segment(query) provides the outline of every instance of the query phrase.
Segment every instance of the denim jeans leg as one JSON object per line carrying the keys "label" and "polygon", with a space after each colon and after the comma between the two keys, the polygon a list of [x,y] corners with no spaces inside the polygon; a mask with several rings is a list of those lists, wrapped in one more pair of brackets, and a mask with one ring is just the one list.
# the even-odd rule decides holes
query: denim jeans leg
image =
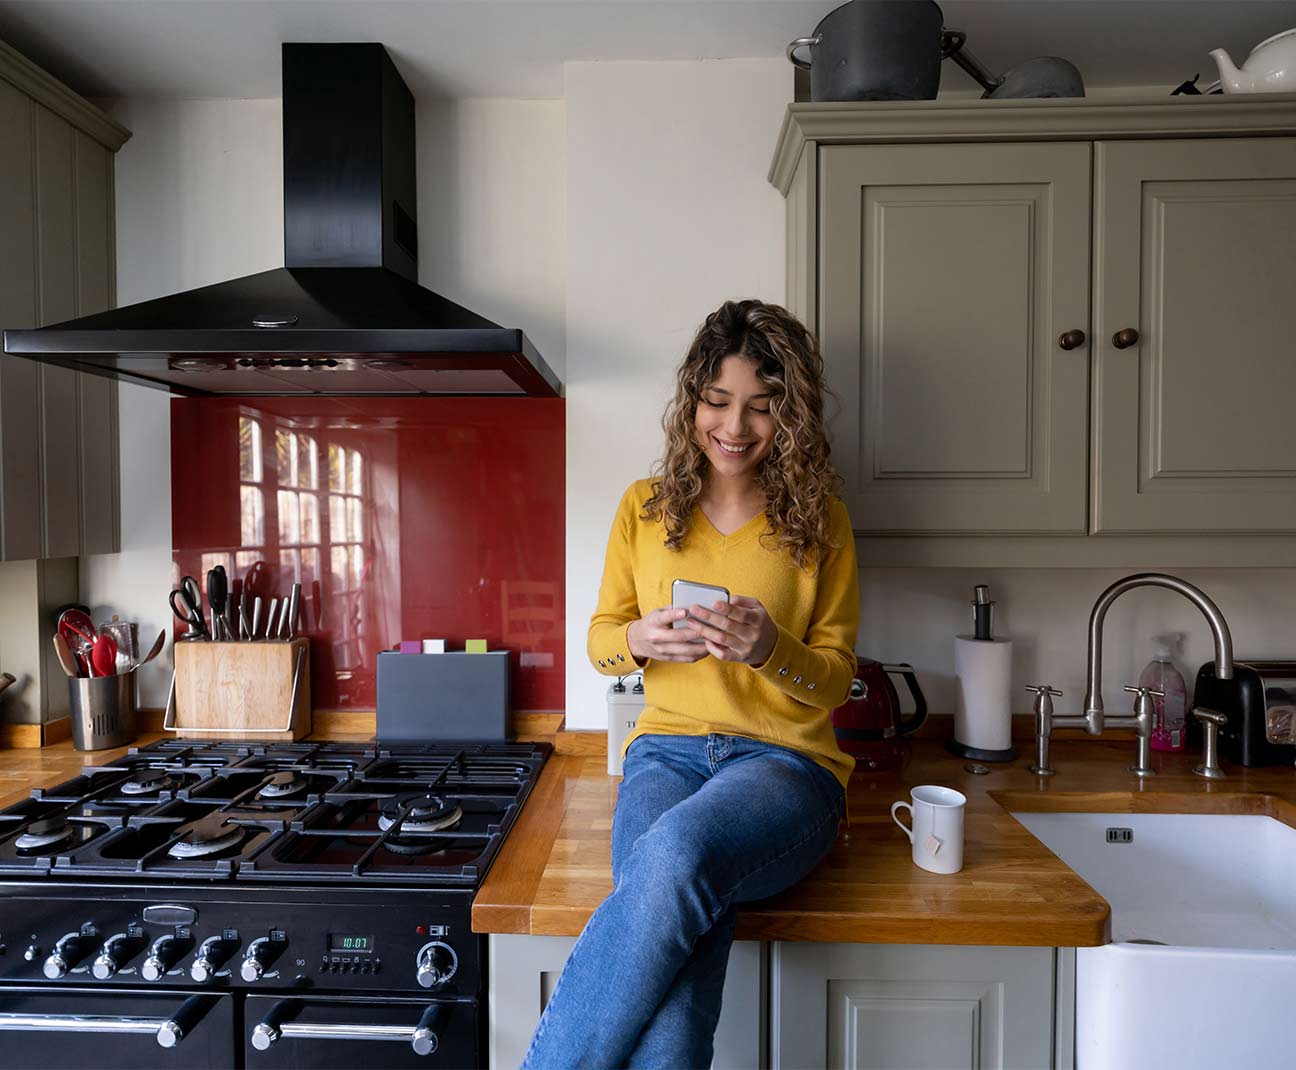
{"label": "denim jeans leg", "polygon": [[[523,1062],[523,1070],[540,1070],[545,1067],[620,1066],[620,1058],[587,1043],[592,1020],[614,1026],[627,1010],[626,998],[603,983],[607,965],[626,949],[614,926],[605,926],[601,915],[612,901],[610,896],[590,919],[573,949],[541,1018]],[[615,896],[625,861],[639,838],[661,814],[700,788],[710,771],[705,760],[703,737],[643,736],[635,741],[625,757],[623,779],[619,788],[612,833],[612,864]],[[627,1052],[653,1008],[639,1007],[624,1045]],[[615,1037],[617,1028],[602,1031]]]}
{"label": "denim jeans leg", "polygon": [[[637,1045],[640,1036],[703,935],[736,903],[771,896],[796,882],[818,863],[834,841],[841,815],[840,796],[834,797],[803,759],[778,747],[738,751],[698,790],[663,813],[637,841],[624,863],[615,889],[594,914],[573,951],[550,1003],[570,1008],[554,1016],[549,1032],[543,1018],[524,1066],[534,1070],[550,1067],[621,1066]],[[578,1027],[557,1029],[560,1022]]]}
{"label": "denim jeans leg", "polygon": [[725,978],[736,925],[736,909],[731,905],[709,930],[701,935],[668,991],[641,1034],[638,1042],[625,1064],[626,1070],[680,1070],[711,1067],[714,1051],[714,1037],[721,1011]]}

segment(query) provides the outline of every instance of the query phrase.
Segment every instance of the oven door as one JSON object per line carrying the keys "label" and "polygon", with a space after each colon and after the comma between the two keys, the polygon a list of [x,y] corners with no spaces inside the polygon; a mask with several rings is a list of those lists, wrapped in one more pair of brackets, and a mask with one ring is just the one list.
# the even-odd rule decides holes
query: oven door
{"label": "oven door", "polygon": [[245,1066],[250,1070],[265,1068],[353,1068],[365,1066],[400,1068],[471,1068],[479,1066],[478,1039],[480,1026],[476,1001],[315,996],[291,997],[248,996],[244,1011]]}
{"label": "oven door", "polygon": [[232,996],[150,989],[144,990],[0,987],[0,1067],[27,1070],[37,1068],[97,1067],[106,1070],[138,1070],[142,1067],[226,1068],[235,1064],[234,1012]]}

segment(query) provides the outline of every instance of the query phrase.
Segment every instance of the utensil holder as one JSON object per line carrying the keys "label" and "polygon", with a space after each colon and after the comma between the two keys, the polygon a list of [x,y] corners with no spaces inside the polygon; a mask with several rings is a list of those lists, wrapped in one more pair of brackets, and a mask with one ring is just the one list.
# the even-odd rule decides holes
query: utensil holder
{"label": "utensil holder", "polygon": [[247,642],[181,641],[174,645],[175,668],[163,724],[163,730],[191,739],[221,740],[232,738],[268,741],[297,740],[311,733],[309,641],[303,638],[290,641],[275,640]]}
{"label": "utensil holder", "polygon": [[91,751],[126,745],[136,738],[135,672],[104,677],[68,677],[73,745],[76,750]]}

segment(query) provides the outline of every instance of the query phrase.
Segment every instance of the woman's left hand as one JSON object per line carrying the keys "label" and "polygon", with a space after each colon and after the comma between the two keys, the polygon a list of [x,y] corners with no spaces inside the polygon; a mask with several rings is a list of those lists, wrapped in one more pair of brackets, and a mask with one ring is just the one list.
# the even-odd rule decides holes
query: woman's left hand
{"label": "woman's left hand", "polygon": [[778,635],[777,627],[761,602],[754,598],[737,595],[728,603],[716,601],[709,610],[697,605],[690,607],[688,629],[703,639],[709,652],[717,659],[755,665],[762,665],[772,653]]}

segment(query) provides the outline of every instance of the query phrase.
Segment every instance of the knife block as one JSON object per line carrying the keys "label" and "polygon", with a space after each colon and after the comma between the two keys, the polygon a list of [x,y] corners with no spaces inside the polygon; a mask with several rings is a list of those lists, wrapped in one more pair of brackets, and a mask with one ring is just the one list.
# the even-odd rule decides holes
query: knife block
{"label": "knife block", "polygon": [[218,642],[195,640],[174,643],[175,669],[163,729],[186,738],[204,740],[234,740],[293,741],[311,733],[309,640],[302,638],[289,641]]}

